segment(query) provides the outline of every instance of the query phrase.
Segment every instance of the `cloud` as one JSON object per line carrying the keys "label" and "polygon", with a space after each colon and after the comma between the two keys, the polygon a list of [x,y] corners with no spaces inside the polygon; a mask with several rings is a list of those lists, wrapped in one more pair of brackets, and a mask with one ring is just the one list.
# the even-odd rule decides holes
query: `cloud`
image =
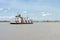
{"label": "cloud", "polygon": [[11,9],[7,8],[0,8],[0,12],[7,13],[5,12],[9,12],[7,11]]}
{"label": "cloud", "polygon": [[4,12],[8,12],[8,10],[4,10]]}
{"label": "cloud", "polygon": [[22,13],[27,13],[27,11],[23,11]]}
{"label": "cloud", "polygon": [[10,18],[15,18],[15,16],[0,16],[0,18],[7,18],[12,19]]}
{"label": "cloud", "polygon": [[42,14],[41,15],[45,17],[46,16],[50,16],[52,14],[48,12],[41,12]]}
{"label": "cloud", "polygon": [[5,8],[0,8],[0,11],[3,11],[4,9]]}
{"label": "cloud", "polygon": [[42,14],[42,16],[49,16],[49,14]]}

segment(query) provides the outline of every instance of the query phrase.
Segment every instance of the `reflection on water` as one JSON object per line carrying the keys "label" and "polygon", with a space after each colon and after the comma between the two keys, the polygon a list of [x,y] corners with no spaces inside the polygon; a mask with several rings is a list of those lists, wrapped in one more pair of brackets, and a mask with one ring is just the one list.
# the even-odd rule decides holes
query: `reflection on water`
{"label": "reflection on water", "polygon": [[16,25],[10,24],[6,22],[2,22],[1,24],[0,22],[0,40],[60,40],[60,23],[59,22],[53,23],[55,22],[48,22],[50,23],[44,22],[37,23],[31,24],[18,24]]}

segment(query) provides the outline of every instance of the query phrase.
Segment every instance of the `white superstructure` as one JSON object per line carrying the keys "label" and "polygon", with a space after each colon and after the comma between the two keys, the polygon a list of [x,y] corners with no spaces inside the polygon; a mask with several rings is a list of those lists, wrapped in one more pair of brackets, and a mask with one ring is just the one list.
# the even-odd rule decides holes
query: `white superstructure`
{"label": "white superstructure", "polygon": [[32,23],[32,19],[31,21],[28,17],[24,18],[26,17],[21,17],[20,13],[19,15],[15,16],[15,22],[18,23]]}

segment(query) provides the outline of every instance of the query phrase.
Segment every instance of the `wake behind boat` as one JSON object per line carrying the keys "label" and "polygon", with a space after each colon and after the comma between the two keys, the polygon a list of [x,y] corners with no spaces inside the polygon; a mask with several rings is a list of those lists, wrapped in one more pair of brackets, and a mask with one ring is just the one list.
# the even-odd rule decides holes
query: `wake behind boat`
{"label": "wake behind boat", "polygon": [[14,22],[10,22],[10,24],[33,24],[33,21],[27,17],[27,18],[22,17],[19,13],[18,15],[15,16],[15,21]]}

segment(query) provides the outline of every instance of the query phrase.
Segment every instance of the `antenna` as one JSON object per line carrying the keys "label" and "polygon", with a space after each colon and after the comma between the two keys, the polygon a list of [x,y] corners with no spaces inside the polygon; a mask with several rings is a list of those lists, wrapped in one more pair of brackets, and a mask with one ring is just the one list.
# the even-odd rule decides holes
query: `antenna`
{"label": "antenna", "polygon": [[19,12],[17,12],[17,15],[19,15]]}
{"label": "antenna", "polygon": [[17,16],[21,17],[22,16],[18,13],[20,12],[17,12]]}

